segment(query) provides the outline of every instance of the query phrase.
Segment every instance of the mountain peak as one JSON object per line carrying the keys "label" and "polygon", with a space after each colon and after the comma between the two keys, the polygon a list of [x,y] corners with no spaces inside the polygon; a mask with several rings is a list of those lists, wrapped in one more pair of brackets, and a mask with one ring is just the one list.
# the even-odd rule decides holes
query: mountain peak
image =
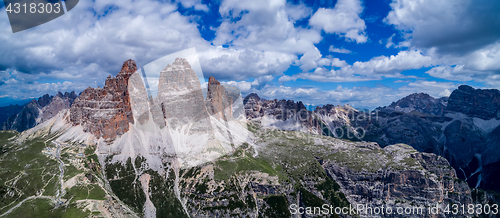
{"label": "mountain peak", "polygon": [[180,65],[184,66],[188,68],[192,68],[191,67],[187,60],[183,58],[179,57],[177,57],[173,63],[172,65]]}
{"label": "mountain peak", "polygon": [[446,106],[447,102],[446,98],[437,99],[433,97],[426,93],[413,93],[401,99],[396,102],[394,102],[386,108],[407,113],[415,111],[422,113],[430,114],[438,116],[442,114]]}
{"label": "mountain peak", "polygon": [[476,89],[470,86],[462,85],[452,92],[449,98],[448,105],[446,109],[447,112],[457,112],[465,114],[473,117],[477,117],[483,119],[489,119],[493,118],[500,119],[500,91],[495,89]]}
{"label": "mountain peak", "polygon": [[134,60],[130,59],[128,60],[126,60],[123,64],[121,70],[118,74],[117,77],[121,77],[127,79],[128,82],[128,78],[135,72],[136,72],[137,68],[136,63]]}
{"label": "mountain peak", "polygon": [[232,101],[231,97],[227,95],[227,91],[225,89],[220,83],[219,81],[212,76],[209,77],[206,103],[209,113],[215,115],[216,118],[226,120],[232,117]]}
{"label": "mountain peak", "polygon": [[458,88],[458,90],[471,92],[476,90],[472,87],[467,85],[460,85]]}
{"label": "mountain peak", "polygon": [[209,82],[208,83],[209,85],[212,84],[220,85],[220,82],[212,76],[209,77]]}
{"label": "mountain peak", "polygon": [[[101,88],[86,88],[81,94],[72,104],[70,110],[70,120],[73,125],[82,125],[85,132],[91,132],[98,138],[113,139],[117,136],[127,132],[129,127],[128,123],[134,123],[132,114],[128,88],[129,79],[137,69],[136,62],[130,59],[124,62],[120,71],[116,77],[109,76],[105,81],[105,86]],[[74,95],[73,92],[67,95]]]}
{"label": "mountain peak", "polygon": [[254,99],[258,101],[262,99],[255,93],[251,93],[245,97],[243,103],[244,101],[244,106],[248,101],[250,99]]}

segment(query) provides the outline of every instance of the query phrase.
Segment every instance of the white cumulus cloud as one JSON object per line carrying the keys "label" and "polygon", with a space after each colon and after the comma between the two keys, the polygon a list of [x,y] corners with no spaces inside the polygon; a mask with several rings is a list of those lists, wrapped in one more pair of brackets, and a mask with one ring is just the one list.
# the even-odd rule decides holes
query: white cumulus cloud
{"label": "white cumulus cloud", "polygon": [[359,17],[363,10],[360,0],[339,0],[333,9],[325,8],[321,8],[316,11],[309,21],[309,25],[323,29],[326,33],[330,33],[345,37],[348,40],[355,41],[358,43],[363,43],[367,42],[368,38],[365,33],[366,26],[364,20]]}

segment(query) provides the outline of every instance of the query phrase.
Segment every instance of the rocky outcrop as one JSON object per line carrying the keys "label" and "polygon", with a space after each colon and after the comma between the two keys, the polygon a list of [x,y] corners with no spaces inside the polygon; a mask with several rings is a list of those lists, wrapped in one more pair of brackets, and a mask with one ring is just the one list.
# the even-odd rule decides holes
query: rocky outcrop
{"label": "rocky outcrop", "polygon": [[440,116],[442,115],[447,105],[448,98],[446,97],[439,98],[437,99],[425,93],[414,93],[399,100],[384,108],[384,109],[389,110],[398,111],[408,113],[413,111]]}
{"label": "rocky outcrop", "polygon": [[40,122],[44,122],[50,119],[56,115],[60,111],[64,109],[69,109],[74,100],[78,97],[77,96],[74,91],[72,92],[63,94],[60,92],[54,96],[46,106],[42,107],[42,114],[40,120]]}
{"label": "rocky outcrop", "polygon": [[402,144],[391,145],[382,149],[375,144],[357,144],[346,150],[340,150],[324,159],[323,167],[340,185],[342,191],[352,204],[363,204],[369,207],[409,207],[414,206],[422,208],[423,214],[410,214],[404,217],[432,217],[427,210],[438,203],[443,207],[448,204],[467,204],[472,202],[469,188],[465,182],[458,180],[455,171],[449,164],[445,158],[432,154],[418,152],[409,146]]}
{"label": "rocky outcrop", "polygon": [[360,140],[378,142],[382,147],[398,143],[405,143],[422,152],[432,153],[444,156],[457,171],[459,178],[466,180],[471,187],[491,188],[492,183],[498,182],[498,178],[491,175],[498,171],[493,169],[500,160],[500,141],[496,135],[500,128],[500,119],[496,119],[500,109],[500,91],[475,89],[469,86],[461,86],[456,90],[454,90],[446,102],[445,98],[435,99],[426,94],[416,93],[406,97],[386,107],[379,108],[368,112],[331,106],[317,108],[315,114],[333,131],[340,126],[348,126],[352,129],[362,129],[365,134]]}
{"label": "rocky outcrop", "polygon": [[451,113],[456,112],[465,114],[471,117],[475,117],[480,118],[486,120],[494,118],[496,119],[500,119],[500,91],[495,89],[475,89],[469,86],[465,85],[460,85],[457,90],[453,91],[449,98],[449,102],[446,108],[446,112]]}
{"label": "rocky outcrop", "polygon": [[70,110],[70,121],[74,125],[82,125],[85,132],[89,132],[95,135],[97,138],[112,139],[127,132],[129,128],[129,123],[134,123],[133,116],[131,110],[128,86],[129,78],[137,69],[135,61],[131,60],[127,60],[123,65],[121,70],[115,78],[110,76],[106,79],[104,88],[86,88],[74,102]]}
{"label": "rocky outcrop", "polygon": [[[439,203],[441,211],[449,204],[466,204],[473,203],[470,189],[464,181],[457,179],[455,171],[445,158],[433,154],[421,153],[407,145],[401,144],[391,145],[381,149],[376,143],[364,142],[354,142],[305,133],[257,128],[255,134],[262,138],[257,142],[259,150],[257,156],[252,156],[251,148],[247,147],[231,155],[210,163],[182,171],[180,180],[181,192],[187,199],[186,207],[192,217],[219,217],[245,215],[252,217],[423,217],[444,217],[429,214],[428,209]],[[296,207],[322,207],[323,203],[337,207],[351,207],[358,208],[358,204],[367,207],[389,207],[393,209],[393,214],[373,215],[354,210],[355,214],[337,216],[325,214],[296,214]],[[399,216],[396,212],[396,207],[407,208],[421,208],[421,212]]]}
{"label": "rocky outcrop", "polygon": [[221,119],[225,121],[233,117],[232,110],[233,99],[229,95],[225,88],[221,85],[219,81],[210,75],[208,84],[207,97],[206,99],[207,103],[207,109],[210,114],[214,116],[218,119]]}
{"label": "rocky outcrop", "polygon": [[154,100],[156,105],[160,107],[164,118],[172,129],[176,129],[181,126],[193,123],[199,127],[193,129],[197,129],[202,132],[209,131],[211,127],[208,120],[209,116],[205,103],[201,89],[201,85],[195,72],[184,58],[176,58],[174,63],[168,65],[160,72],[160,76],[158,88],[158,95]]}
{"label": "rocky outcrop", "polygon": [[[449,98],[441,98],[437,99],[423,93],[412,94],[388,106],[371,111],[358,110],[347,105],[343,106],[325,105],[316,107],[312,115],[315,119],[319,120],[324,135],[356,141],[370,141],[377,142],[383,147],[393,144],[402,143],[408,144],[418,151],[432,153],[445,157],[458,172],[458,177],[465,180],[471,187],[492,188],[492,184],[499,182],[498,177],[494,176],[498,169],[493,169],[500,164],[500,140],[497,135],[500,131],[500,91],[475,89],[469,86],[462,86],[453,91]],[[255,119],[264,116],[265,113],[275,115],[277,110],[272,110],[274,103],[260,98],[255,94],[250,94],[245,100],[246,115],[250,119]],[[308,124],[300,124],[304,127]]]}
{"label": "rocky outcrop", "polygon": [[322,134],[322,130],[320,124],[311,111],[308,110],[301,101],[295,102],[292,100],[268,100],[260,98],[257,94],[253,93],[244,98],[244,103],[246,118],[250,120],[259,120],[264,128],[268,127],[286,130],[293,130],[306,132],[310,132],[316,134]]}
{"label": "rocky outcrop", "polygon": [[16,104],[14,105],[11,104],[11,105],[3,107],[0,107],[0,123],[2,124],[11,116],[19,113],[27,104],[21,105]]}
{"label": "rocky outcrop", "polygon": [[60,91],[54,96],[50,96],[47,94],[41,97],[36,100],[34,99],[27,104],[20,112],[9,117],[6,121],[2,126],[2,130],[15,130],[21,132],[27,129],[29,129],[52,118],[60,111],[64,109],[69,109],[74,100],[77,96],[74,91],[70,93],[66,92],[63,95]]}
{"label": "rocky outcrop", "polygon": [[208,113],[224,125],[226,131],[223,133],[228,140],[234,150],[234,145],[233,136],[230,130],[230,123],[227,121],[234,121],[233,112],[233,103],[236,99],[233,100],[232,94],[234,97],[238,98],[238,96],[234,96],[234,94],[229,92],[224,87],[218,80],[211,76],[210,75],[207,90],[207,95],[205,100]]}

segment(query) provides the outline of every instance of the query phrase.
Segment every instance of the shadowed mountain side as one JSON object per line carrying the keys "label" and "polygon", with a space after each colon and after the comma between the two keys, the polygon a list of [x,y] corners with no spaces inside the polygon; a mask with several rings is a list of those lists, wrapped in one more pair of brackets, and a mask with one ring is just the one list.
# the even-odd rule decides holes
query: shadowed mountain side
{"label": "shadowed mountain side", "polygon": [[82,125],[85,132],[90,132],[98,138],[103,138],[111,141],[129,130],[129,124],[134,122],[131,109],[128,86],[128,81],[130,77],[137,69],[135,61],[131,60],[127,60],[122,66],[121,70],[115,78],[110,76],[106,79],[104,88],[86,88],[74,102],[70,110],[70,121],[75,125]]}
{"label": "shadowed mountain side", "polygon": [[73,102],[77,97],[74,91],[70,93],[67,92],[63,93],[59,92],[54,96],[50,96],[47,94],[41,97],[36,100],[34,99],[24,106],[18,106],[21,107],[20,111],[16,113],[11,115],[2,125],[1,130],[15,130],[21,132],[25,130],[33,127],[48,120],[53,117],[63,109],[69,109]]}
{"label": "shadowed mountain side", "polygon": [[0,107],[0,123],[3,125],[4,122],[11,116],[19,113],[27,104],[20,105],[16,104],[14,105],[11,104],[11,105],[3,107]]}

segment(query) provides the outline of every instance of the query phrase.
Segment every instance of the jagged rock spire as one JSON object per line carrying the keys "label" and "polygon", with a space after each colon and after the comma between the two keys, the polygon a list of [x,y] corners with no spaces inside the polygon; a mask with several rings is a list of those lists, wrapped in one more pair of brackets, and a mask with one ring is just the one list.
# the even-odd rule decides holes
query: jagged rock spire
{"label": "jagged rock spire", "polygon": [[213,114],[216,118],[226,120],[232,117],[232,99],[226,93],[225,88],[221,85],[219,81],[212,76],[209,77],[207,96],[207,108],[210,114]]}
{"label": "jagged rock spire", "polygon": [[74,101],[70,110],[70,121],[75,125],[83,125],[84,131],[93,133],[97,138],[114,139],[116,136],[121,135],[128,131],[129,127],[129,123],[135,123],[132,115],[128,88],[128,81],[130,77],[137,69],[135,61],[128,59],[122,66],[121,70],[115,78],[110,76],[106,79],[104,88],[88,88],[82,92],[80,96]]}

